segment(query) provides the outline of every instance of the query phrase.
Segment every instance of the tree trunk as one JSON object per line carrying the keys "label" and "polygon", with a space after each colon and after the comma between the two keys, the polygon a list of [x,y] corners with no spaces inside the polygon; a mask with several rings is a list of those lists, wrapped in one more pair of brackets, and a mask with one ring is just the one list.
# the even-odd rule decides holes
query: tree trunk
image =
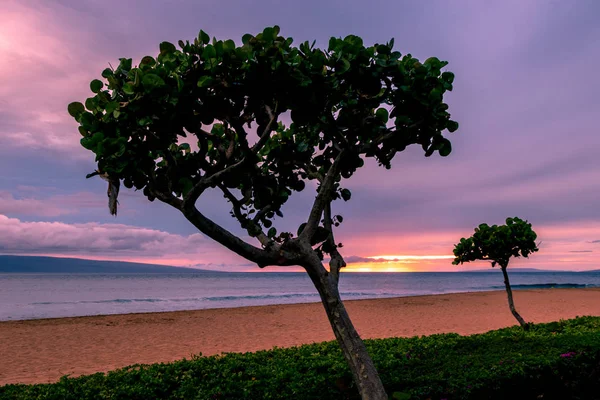
{"label": "tree trunk", "polygon": [[354,381],[363,400],[387,400],[388,398],[378,373],[368,352],[365,345],[353,325],[339,294],[338,286],[331,275],[325,271],[306,269],[319,293],[327,315],[335,335],[353,375]]}
{"label": "tree trunk", "polygon": [[503,273],[505,286],[507,291],[509,307],[513,315],[524,329],[527,330],[529,326],[521,316],[516,310],[513,300],[512,291],[510,284],[506,266],[501,266],[502,271]]}

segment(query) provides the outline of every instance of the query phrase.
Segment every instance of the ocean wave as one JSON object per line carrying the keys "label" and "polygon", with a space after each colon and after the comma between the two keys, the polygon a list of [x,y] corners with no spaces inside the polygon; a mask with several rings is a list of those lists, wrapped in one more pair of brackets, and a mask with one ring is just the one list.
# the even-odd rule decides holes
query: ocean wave
{"label": "ocean wave", "polygon": [[[154,298],[122,299],[124,298],[101,300],[88,300],[65,302],[38,302],[30,303],[30,305],[57,305],[80,304],[135,303],[179,302],[222,302],[233,301],[256,300],[298,299],[307,298],[319,298],[319,293],[291,293],[289,294],[275,294],[253,295],[240,295],[214,296],[191,298],[172,298],[168,299],[160,298]],[[342,292],[340,295],[347,298],[352,297],[375,297],[398,296],[401,294],[395,293],[359,292]]]}
{"label": "ocean wave", "polygon": [[[596,284],[588,284],[566,283],[546,283],[542,284],[521,284],[511,285],[511,289],[533,289],[564,288],[595,288],[600,287],[600,285]],[[492,286],[492,288],[497,289],[505,289],[505,285],[500,285],[496,286]]]}

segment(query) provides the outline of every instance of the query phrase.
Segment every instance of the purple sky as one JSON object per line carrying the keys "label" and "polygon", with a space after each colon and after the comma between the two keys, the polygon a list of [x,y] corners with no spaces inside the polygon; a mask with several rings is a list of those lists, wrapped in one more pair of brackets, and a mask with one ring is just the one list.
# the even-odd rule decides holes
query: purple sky
{"label": "purple sky", "polygon": [[[84,178],[94,168],[93,155],[80,147],[77,126],[65,110],[70,101],[81,101],[90,95],[88,84],[111,62],[114,66],[120,57],[156,56],[159,42],[193,39],[201,28],[218,38],[239,40],[244,33],[257,33],[268,25],[281,25],[283,36],[291,36],[298,42],[316,39],[319,46],[325,46],[329,37],[358,34],[369,44],[395,38],[397,50],[424,59],[433,55],[450,62],[448,68],[456,74],[454,90],[447,98],[453,118],[460,123],[460,129],[450,136],[454,150],[449,158],[424,158],[417,147],[398,155],[390,172],[369,164],[346,185],[354,191],[352,201],[334,206],[346,219],[337,237],[345,244],[345,254],[356,260],[381,255],[411,256],[396,264],[373,263],[373,267],[419,270],[454,270],[448,258],[429,260],[421,256],[450,256],[453,244],[480,222],[501,223],[508,216],[519,216],[532,222],[542,242],[539,253],[515,266],[578,270],[600,268],[600,136],[597,132],[600,82],[595,69],[600,63],[600,2],[593,0],[563,1],[542,0],[484,1],[261,1],[140,1],[2,0],[0,9],[0,253],[57,255],[208,266],[228,265],[239,270],[248,264],[197,233],[177,212],[158,202],[148,203],[141,194],[123,189],[120,196],[121,210],[117,219],[108,215],[104,181]],[[312,193],[308,190],[285,207],[286,220],[279,226],[293,229],[305,216]],[[218,195],[211,195],[200,203],[207,214],[230,229],[239,232]]]}

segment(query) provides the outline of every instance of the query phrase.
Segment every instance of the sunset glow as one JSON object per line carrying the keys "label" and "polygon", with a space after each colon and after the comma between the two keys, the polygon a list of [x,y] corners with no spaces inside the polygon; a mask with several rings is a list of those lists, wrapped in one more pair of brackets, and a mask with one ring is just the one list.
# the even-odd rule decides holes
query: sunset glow
{"label": "sunset glow", "polygon": [[[586,76],[589,66],[600,62],[593,38],[598,24],[583,25],[569,13],[591,14],[583,7],[519,3],[518,10],[494,5],[494,19],[487,19],[489,6],[473,5],[455,18],[447,18],[454,8],[446,3],[431,9],[420,3],[412,5],[419,19],[407,18],[401,25],[366,6],[347,10],[353,17],[352,30],[369,44],[395,37],[398,50],[424,59],[433,55],[449,61],[448,69],[456,75],[453,92],[448,94],[449,109],[461,128],[449,136],[454,152],[448,157],[424,157],[417,145],[397,155],[389,172],[370,160],[342,185],[353,191],[350,202],[334,201],[332,211],[345,217],[335,234],[347,263],[346,271],[459,271],[490,267],[487,263],[464,266],[452,266],[452,246],[480,223],[502,223],[507,216],[519,216],[531,222],[540,240],[540,251],[527,260],[517,259],[512,266],[561,270],[600,269],[600,173],[596,151],[600,146],[600,135],[589,135],[596,125],[598,99]],[[111,63],[115,65],[120,57],[156,56],[159,42],[194,39],[200,28],[220,38],[238,40],[246,33],[261,29],[278,14],[282,33],[300,41],[317,39],[317,46],[326,47],[329,37],[348,33],[348,25],[319,23],[306,7],[299,7],[288,15],[280,5],[276,14],[246,6],[244,23],[195,16],[221,12],[212,5],[183,1],[181,7],[159,2],[144,9],[110,0],[100,3],[3,0],[0,25],[0,168],[9,172],[0,177],[0,253],[76,257],[103,260],[118,260],[241,271],[294,271],[302,269],[271,267],[261,270],[197,232],[180,214],[160,202],[150,203],[138,192],[121,189],[119,216],[115,219],[107,214],[105,182],[84,177],[95,169],[94,157],[81,147],[77,125],[66,112],[67,103],[90,97],[89,82]],[[278,232],[293,231],[307,219],[307,206],[314,198],[314,187],[310,185],[283,208],[285,218],[273,220]],[[201,211],[233,233],[258,246],[229,216],[230,206],[211,191]],[[549,47],[571,50],[568,56],[557,57],[545,50]],[[407,5],[397,3],[388,15],[405,15]],[[557,34],[552,15],[564,22],[565,34]],[[384,18],[385,22],[373,27],[372,18]],[[119,18],[110,25],[115,10],[119,8]],[[313,29],[307,33],[305,21],[312,21]],[[178,23],[156,23],[164,18]],[[510,30],[500,21],[511,21]]]}

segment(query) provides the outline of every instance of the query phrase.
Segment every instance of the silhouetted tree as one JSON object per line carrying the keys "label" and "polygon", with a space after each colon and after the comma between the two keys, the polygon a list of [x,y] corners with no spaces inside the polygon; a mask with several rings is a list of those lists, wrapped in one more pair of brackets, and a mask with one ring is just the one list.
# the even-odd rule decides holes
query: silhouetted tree
{"label": "silhouetted tree", "polygon": [[459,243],[455,245],[454,252],[455,259],[452,264],[456,265],[478,260],[484,260],[491,261],[492,266],[499,265],[503,273],[510,311],[524,329],[528,329],[528,325],[515,308],[507,268],[511,257],[528,257],[531,253],[539,251],[535,241],[537,237],[530,224],[526,221],[516,217],[506,219],[506,224],[489,226],[481,223],[470,238],[462,238]]}
{"label": "silhouetted tree", "polygon": [[[336,199],[351,200],[351,191],[341,185],[370,157],[389,170],[393,157],[411,144],[420,144],[427,157],[435,153],[445,156],[451,153],[451,144],[442,134],[443,130],[455,131],[459,125],[451,119],[442,95],[452,89],[453,73],[441,71],[447,63],[431,57],[422,63],[413,57],[393,50],[393,42],[366,47],[360,37],[330,38],[328,49],[322,50],[307,42],[292,47],[292,38],[279,37],[279,27],[268,27],[256,36],[244,34],[241,47],[231,40],[213,40],[203,31],[191,42],[179,42],[179,48],[168,42],[161,43],[158,57],[145,56],[135,68],[131,59],[122,58],[117,68],[107,68],[102,73],[103,80],[92,80],[90,87],[94,95],[82,103],[70,103],[67,110],[80,123],[81,145],[96,154],[97,174],[108,180],[111,212],[116,213],[116,197],[121,180],[126,187],[141,190],[150,201],[157,199],[179,210],[200,232],[262,268],[269,266],[300,266],[304,268],[318,291],[330,322],[363,399],[387,399],[379,376],[341,301],[338,286],[340,269],[346,265],[334,236],[334,228],[343,222],[342,216],[333,214],[332,204]],[[304,190],[308,181],[316,182],[317,193],[306,221],[294,232],[279,232],[272,224],[283,216],[281,209],[293,193]],[[231,205],[231,214],[257,244],[250,243],[207,217],[197,206],[197,199],[210,190],[218,190]],[[323,262],[326,257],[330,259],[328,269]]]}

